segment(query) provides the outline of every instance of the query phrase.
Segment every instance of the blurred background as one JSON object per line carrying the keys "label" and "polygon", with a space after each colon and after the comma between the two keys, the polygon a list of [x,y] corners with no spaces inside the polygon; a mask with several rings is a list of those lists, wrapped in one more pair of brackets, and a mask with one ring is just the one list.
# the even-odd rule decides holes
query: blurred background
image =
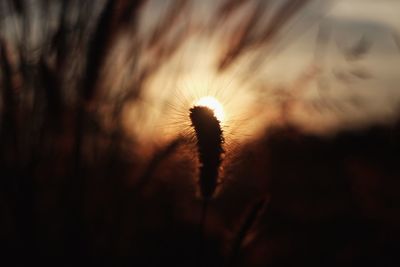
{"label": "blurred background", "polygon": [[[400,75],[400,2],[395,0],[221,0],[217,1],[173,0],[0,0],[0,261],[2,266],[24,266],[35,264],[46,266],[376,266],[399,266],[397,246],[400,237],[399,153],[400,145]],[[215,97],[223,106],[224,157],[217,194],[210,202],[203,233],[199,233],[202,202],[198,192],[198,162],[194,136],[189,117],[189,109],[204,96]]]}

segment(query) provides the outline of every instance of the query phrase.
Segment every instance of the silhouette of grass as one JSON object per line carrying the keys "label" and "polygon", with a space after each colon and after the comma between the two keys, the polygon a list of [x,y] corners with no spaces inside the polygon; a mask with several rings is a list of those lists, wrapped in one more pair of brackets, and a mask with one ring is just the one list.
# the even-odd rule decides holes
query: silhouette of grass
{"label": "silhouette of grass", "polygon": [[[399,237],[399,182],[398,157],[400,130],[399,123],[339,133],[329,138],[307,134],[297,127],[285,124],[268,129],[255,140],[248,141],[235,151],[238,162],[229,177],[231,181],[224,192],[209,205],[218,190],[224,150],[224,137],[220,124],[211,111],[203,107],[192,107],[190,116],[195,132],[200,166],[198,186],[203,203],[199,238],[199,212],[190,179],[195,171],[192,152],[189,157],[180,137],[162,145],[149,157],[153,140],[129,134],[124,125],[124,112],[127,107],[137,107],[146,102],[146,91],[159,70],[165,69],[198,25],[191,20],[193,1],[172,1],[156,28],[139,28],[148,1],[107,0],[103,1],[16,1],[0,1],[0,91],[0,266],[25,266],[38,263],[42,266],[190,266],[198,263],[208,266],[221,266],[225,263],[247,266],[365,266],[373,263],[377,266],[397,266],[395,259]],[[267,1],[223,1],[213,20],[213,32],[237,15],[243,6],[250,3],[251,11],[240,29],[224,39],[224,52],[217,55],[216,65],[224,72],[246,53],[272,43],[284,27],[309,1],[286,1],[266,24],[259,25]],[[122,37],[127,44],[125,65],[108,66],[108,61],[114,54]],[[362,57],[369,51],[370,43],[362,38],[348,51],[351,61]],[[287,103],[295,101],[315,77],[311,75],[298,82],[292,96],[288,96]],[[260,215],[266,200],[251,204],[254,195],[271,194],[274,200],[268,204],[268,219]],[[124,82],[113,80],[103,85],[107,70],[126,71]],[[138,111],[131,123],[140,130],[147,109]],[[243,244],[257,222],[257,238],[243,250]],[[226,242],[230,227],[239,224],[233,243]],[[366,80],[368,75],[355,68],[351,74]],[[244,217],[240,211],[247,206],[252,207]],[[223,248],[228,243],[231,253],[225,256]],[[193,250],[202,244],[201,252]]]}
{"label": "silhouette of grass", "polygon": [[240,249],[246,237],[249,233],[251,229],[254,225],[262,212],[265,212],[266,206],[270,200],[266,197],[261,198],[263,199],[257,201],[251,208],[244,218],[241,224],[232,244],[232,248],[226,262],[226,266],[232,266],[236,263],[239,256]]}
{"label": "silhouette of grass", "polygon": [[190,118],[196,135],[197,141],[198,155],[200,164],[199,173],[199,187],[202,198],[208,200],[213,196],[217,187],[219,169],[222,159],[221,157],[224,150],[222,146],[224,140],[221,128],[220,123],[214,114],[212,110],[206,107],[196,106],[190,109]]}

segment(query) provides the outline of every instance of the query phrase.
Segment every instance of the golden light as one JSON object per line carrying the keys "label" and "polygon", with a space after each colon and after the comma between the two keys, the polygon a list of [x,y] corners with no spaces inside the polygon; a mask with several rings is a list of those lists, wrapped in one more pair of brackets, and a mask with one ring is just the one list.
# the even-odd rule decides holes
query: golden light
{"label": "golden light", "polygon": [[201,98],[194,104],[197,106],[201,106],[209,108],[213,111],[216,118],[221,122],[222,122],[225,116],[223,107],[221,103],[215,98],[211,96],[206,96]]}

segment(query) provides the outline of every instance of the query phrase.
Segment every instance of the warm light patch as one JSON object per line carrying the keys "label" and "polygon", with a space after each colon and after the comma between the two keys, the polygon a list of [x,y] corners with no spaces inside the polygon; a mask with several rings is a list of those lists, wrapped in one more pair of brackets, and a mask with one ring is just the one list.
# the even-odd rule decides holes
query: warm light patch
{"label": "warm light patch", "polygon": [[213,97],[210,96],[206,96],[201,98],[194,104],[197,106],[203,106],[211,109],[214,113],[216,118],[221,122],[223,121],[224,117],[224,110],[222,105],[218,100]]}

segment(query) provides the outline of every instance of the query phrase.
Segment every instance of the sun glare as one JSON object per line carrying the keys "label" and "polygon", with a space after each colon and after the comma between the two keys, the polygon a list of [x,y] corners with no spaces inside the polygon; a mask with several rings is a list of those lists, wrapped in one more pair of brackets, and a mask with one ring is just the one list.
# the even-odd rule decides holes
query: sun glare
{"label": "sun glare", "polygon": [[212,109],[217,119],[221,122],[223,121],[225,114],[224,115],[224,110],[222,105],[218,100],[213,97],[209,96],[206,96],[201,98],[194,104],[197,106],[202,106]]}

